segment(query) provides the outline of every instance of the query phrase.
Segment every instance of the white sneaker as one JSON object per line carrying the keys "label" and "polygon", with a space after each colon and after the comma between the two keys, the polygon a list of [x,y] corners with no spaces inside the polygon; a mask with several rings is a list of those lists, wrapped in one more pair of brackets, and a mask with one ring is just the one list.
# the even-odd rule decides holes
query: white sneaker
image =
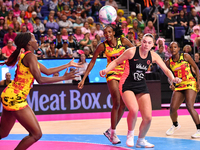
{"label": "white sneaker", "polygon": [[200,138],[200,129],[198,129],[196,133],[191,136],[193,138]]}
{"label": "white sneaker", "polygon": [[169,135],[173,135],[176,130],[180,129],[181,125],[178,124],[178,126],[176,128],[173,124],[171,128],[166,131],[166,135],[171,136]]}
{"label": "white sneaker", "polygon": [[103,133],[108,139],[110,142],[110,139],[111,133],[109,129],[107,130]]}
{"label": "white sneaker", "polygon": [[137,139],[136,147],[139,148],[153,148],[154,146],[154,145],[148,142],[147,143],[147,139],[146,141],[145,139],[140,141],[138,140]]}
{"label": "white sneaker", "polygon": [[117,136],[116,133],[111,133],[110,140],[111,143],[112,141],[112,144],[117,144],[121,143],[121,142]]}
{"label": "white sneaker", "polygon": [[127,137],[126,145],[129,147],[133,147],[134,145],[134,134],[128,134]]}

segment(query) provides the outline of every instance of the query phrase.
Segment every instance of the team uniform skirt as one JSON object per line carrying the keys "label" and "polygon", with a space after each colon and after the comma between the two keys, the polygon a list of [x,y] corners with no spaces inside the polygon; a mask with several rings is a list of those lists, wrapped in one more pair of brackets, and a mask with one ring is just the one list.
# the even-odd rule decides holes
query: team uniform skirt
{"label": "team uniform skirt", "polygon": [[28,103],[26,99],[26,95],[23,94],[23,92],[17,90],[12,88],[6,87],[2,93],[1,95],[1,99],[3,106],[3,108],[9,111],[17,111],[27,107],[28,105]]}

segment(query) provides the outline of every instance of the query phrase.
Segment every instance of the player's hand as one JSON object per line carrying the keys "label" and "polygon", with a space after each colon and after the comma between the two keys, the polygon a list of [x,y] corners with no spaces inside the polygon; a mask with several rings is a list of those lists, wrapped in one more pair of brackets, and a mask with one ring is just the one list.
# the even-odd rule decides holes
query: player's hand
{"label": "player's hand", "polygon": [[81,64],[83,63],[75,63],[74,61],[74,57],[68,64],[69,66],[74,67],[80,68],[85,67]]}
{"label": "player's hand", "polygon": [[78,84],[78,88],[81,89],[83,88],[84,84],[84,80],[81,80]]}
{"label": "player's hand", "polygon": [[78,73],[77,70],[78,69],[75,69],[72,71],[68,73],[68,69],[67,69],[64,75],[63,75],[65,79],[65,80],[74,79],[76,77],[78,77],[78,75],[74,75]]}
{"label": "player's hand", "polygon": [[101,77],[105,77],[106,73],[105,68],[103,71],[102,69],[99,73]]}
{"label": "player's hand", "polygon": [[175,86],[172,84],[168,87],[173,91],[175,90]]}
{"label": "player's hand", "polygon": [[172,80],[174,83],[178,83],[182,82],[182,79],[181,79],[177,77],[176,77]]}

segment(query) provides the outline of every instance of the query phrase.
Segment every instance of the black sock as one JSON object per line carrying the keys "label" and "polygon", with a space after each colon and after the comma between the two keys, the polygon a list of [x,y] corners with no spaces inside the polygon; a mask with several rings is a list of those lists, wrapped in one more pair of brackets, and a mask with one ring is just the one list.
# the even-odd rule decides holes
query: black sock
{"label": "black sock", "polygon": [[173,122],[173,124],[176,128],[178,126],[178,122],[176,121],[177,122]]}
{"label": "black sock", "polygon": [[200,129],[200,124],[198,124],[196,125],[197,129]]}

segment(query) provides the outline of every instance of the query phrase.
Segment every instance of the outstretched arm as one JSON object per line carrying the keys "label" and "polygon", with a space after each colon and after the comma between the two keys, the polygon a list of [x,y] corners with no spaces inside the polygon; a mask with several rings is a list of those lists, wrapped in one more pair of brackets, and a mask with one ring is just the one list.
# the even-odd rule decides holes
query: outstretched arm
{"label": "outstretched arm", "polygon": [[71,66],[75,67],[79,67],[77,68],[82,67],[83,67],[83,65],[79,65],[79,64],[74,62],[74,57],[69,63],[64,65],[52,68],[47,69],[43,64],[39,63],[40,68],[41,72],[47,75],[51,75],[52,74],[60,71],[65,69],[69,67],[73,67]]}
{"label": "outstretched arm", "polygon": [[104,44],[102,43],[100,43],[94,53],[93,57],[88,66],[86,70],[83,78],[79,84],[78,83],[78,88],[81,89],[82,89],[86,78],[89,74],[95,64],[97,58],[99,54],[103,51],[104,51]]}
{"label": "outstretched arm", "polygon": [[[28,53],[24,59],[23,60],[25,61],[23,61],[25,65],[29,67],[31,73],[36,80],[39,84],[50,83],[66,80],[75,78],[76,77],[75,75],[76,71],[74,71],[69,73],[68,74],[66,70],[66,72],[63,76],[55,77],[45,77],[41,76],[41,73],[39,68],[38,67],[38,63],[37,59],[33,53],[29,53],[29,55]],[[44,70],[44,67],[43,68]]]}
{"label": "outstretched arm", "polygon": [[106,68],[106,69],[100,71],[100,76],[103,77],[110,71],[115,68],[115,67],[121,63],[125,60],[127,60],[133,58],[133,57],[135,53],[136,48],[135,47],[131,47],[133,48],[130,48],[127,50],[120,56],[116,59],[111,62]]}
{"label": "outstretched arm", "polygon": [[164,62],[158,54],[154,52],[151,52],[152,56],[152,60],[154,64],[155,62],[158,66],[159,64],[159,66],[163,71],[168,78],[175,83],[180,83],[182,80],[181,79],[176,77],[176,79],[173,74],[167,67]]}

